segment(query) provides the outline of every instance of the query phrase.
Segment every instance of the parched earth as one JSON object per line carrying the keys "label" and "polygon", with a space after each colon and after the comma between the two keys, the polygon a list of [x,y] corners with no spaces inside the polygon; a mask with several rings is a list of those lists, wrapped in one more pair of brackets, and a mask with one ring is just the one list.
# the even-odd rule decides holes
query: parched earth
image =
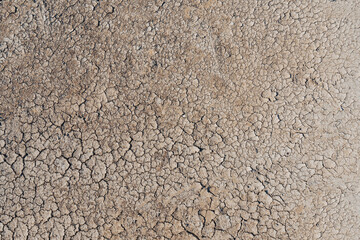
{"label": "parched earth", "polygon": [[356,240],[360,238],[360,0],[299,0],[295,1],[269,0],[143,0],[95,1],[89,0],[2,0],[0,7],[0,239],[216,239],[322,239]]}

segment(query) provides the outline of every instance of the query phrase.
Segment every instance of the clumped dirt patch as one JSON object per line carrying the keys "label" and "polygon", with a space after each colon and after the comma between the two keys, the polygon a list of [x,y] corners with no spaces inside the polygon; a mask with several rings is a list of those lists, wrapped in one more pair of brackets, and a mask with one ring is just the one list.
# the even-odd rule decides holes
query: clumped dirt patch
{"label": "clumped dirt patch", "polygon": [[360,237],[359,141],[360,137],[360,53],[360,6],[357,0],[283,1],[221,1],[217,0],[161,1],[78,1],[5,1],[0,1],[0,239],[355,239]]}

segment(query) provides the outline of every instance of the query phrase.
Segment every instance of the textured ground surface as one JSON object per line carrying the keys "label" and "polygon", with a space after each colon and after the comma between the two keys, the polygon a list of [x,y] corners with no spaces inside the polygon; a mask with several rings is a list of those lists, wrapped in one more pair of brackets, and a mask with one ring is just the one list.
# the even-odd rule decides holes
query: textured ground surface
{"label": "textured ground surface", "polygon": [[269,0],[220,1],[216,0],[152,1],[80,1],[14,1],[0,0],[0,239],[276,239],[360,239],[360,175],[359,171],[360,137],[360,2],[356,0],[291,1]]}

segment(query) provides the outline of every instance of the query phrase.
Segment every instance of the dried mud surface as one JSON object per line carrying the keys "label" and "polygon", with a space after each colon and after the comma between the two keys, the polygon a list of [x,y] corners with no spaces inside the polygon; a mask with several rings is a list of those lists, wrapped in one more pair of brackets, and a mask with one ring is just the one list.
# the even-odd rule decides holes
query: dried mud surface
{"label": "dried mud surface", "polygon": [[316,0],[312,1],[248,0],[175,0],[94,1],[88,0],[32,1],[2,0],[0,7],[0,239],[220,239],[360,239],[360,182],[359,163],[360,141],[360,2],[356,0]]}

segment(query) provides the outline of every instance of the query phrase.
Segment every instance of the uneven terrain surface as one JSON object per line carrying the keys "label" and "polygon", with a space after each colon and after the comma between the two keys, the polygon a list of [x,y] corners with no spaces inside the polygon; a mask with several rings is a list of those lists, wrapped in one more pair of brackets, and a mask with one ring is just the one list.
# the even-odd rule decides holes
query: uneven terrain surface
{"label": "uneven terrain surface", "polygon": [[94,1],[88,0],[28,1],[2,0],[0,4],[0,239],[240,239],[360,239],[360,2],[356,0],[303,0],[297,1],[261,0],[160,0]]}

